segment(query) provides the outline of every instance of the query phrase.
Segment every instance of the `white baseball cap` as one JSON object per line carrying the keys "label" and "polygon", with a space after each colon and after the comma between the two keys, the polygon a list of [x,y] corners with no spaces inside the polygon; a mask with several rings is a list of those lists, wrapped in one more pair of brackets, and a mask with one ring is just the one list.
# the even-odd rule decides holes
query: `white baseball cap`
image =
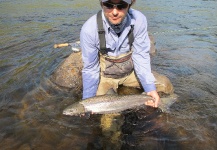
{"label": "white baseball cap", "polygon": [[[129,4],[133,3],[132,2],[132,0],[121,0]],[[107,0],[100,0],[103,2],[109,1]]]}

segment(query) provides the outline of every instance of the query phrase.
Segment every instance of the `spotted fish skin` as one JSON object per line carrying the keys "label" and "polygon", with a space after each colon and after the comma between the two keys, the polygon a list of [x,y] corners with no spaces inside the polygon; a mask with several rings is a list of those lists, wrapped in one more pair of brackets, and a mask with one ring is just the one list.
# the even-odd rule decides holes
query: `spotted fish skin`
{"label": "spotted fish skin", "polygon": [[[139,94],[135,95],[107,95],[97,96],[80,101],[67,107],[63,112],[64,115],[71,115],[69,116],[79,115],[87,113],[97,114],[101,114],[118,113],[128,109],[132,109],[134,108],[143,106],[144,109],[146,107],[144,103],[148,101],[152,101],[155,102],[153,98],[144,94]],[[159,107],[162,111],[166,111],[176,100],[177,96],[173,94],[172,96],[165,98],[161,98],[161,104],[160,102]]]}

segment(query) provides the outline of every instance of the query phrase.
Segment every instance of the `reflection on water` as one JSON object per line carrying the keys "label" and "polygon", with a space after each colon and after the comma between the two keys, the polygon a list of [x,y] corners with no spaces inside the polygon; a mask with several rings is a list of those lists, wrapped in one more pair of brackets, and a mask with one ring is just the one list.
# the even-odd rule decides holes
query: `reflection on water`
{"label": "reflection on water", "polygon": [[107,117],[106,119],[116,123],[115,130],[102,128],[101,115],[92,115],[88,118],[63,116],[62,111],[65,107],[80,99],[81,95],[73,93],[73,89],[65,89],[52,84],[49,80],[50,75],[62,61],[71,53],[70,48],[54,49],[53,45],[57,43],[78,41],[79,37],[79,32],[84,21],[97,12],[100,8],[98,1],[78,0],[70,0],[56,1],[40,0],[36,1],[26,0],[15,1],[7,0],[0,0],[0,106],[0,149],[80,149],[107,149],[117,146],[121,149],[210,149],[217,149],[217,116],[216,103],[217,75],[217,47],[216,40],[217,36],[216,11],[217,1],[213,0],[183,1],[162,0],[152,1],[137,1],[134,7],[140,10],[147,16],[149,23],[149,31],[154,35],[158,54],[152,58],[152,68],[158,72],[164,74],[170,78],[175,88],[175,93],[179,95],[179,101],[171,107],[170,113],[164,113],[152,109],[135,111],[122,114],[120,118]]}

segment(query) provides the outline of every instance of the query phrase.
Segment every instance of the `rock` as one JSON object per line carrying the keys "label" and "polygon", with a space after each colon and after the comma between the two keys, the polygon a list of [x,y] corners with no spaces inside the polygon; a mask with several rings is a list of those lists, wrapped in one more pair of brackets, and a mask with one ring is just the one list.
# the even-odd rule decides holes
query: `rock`
{"label": "rock", "polygon": [[51,81],[57,85],[61,87],[63,87],[73,89],[76,91],[80,92],[82,88],[82,72],[81,74],[82,68],[82,63],[81,52],[74,52],[68,56],[59,66],[52,74],[50,78]]}
{"label": "rock", "polygon": [[173,86],[170,80],[164,75],[158,73],[154,71],[152,71],[153,74],[156,80],[155,84],[157,89],[157,92],[162,92],[166,94],[171,94],[175,91],[174,90]]}

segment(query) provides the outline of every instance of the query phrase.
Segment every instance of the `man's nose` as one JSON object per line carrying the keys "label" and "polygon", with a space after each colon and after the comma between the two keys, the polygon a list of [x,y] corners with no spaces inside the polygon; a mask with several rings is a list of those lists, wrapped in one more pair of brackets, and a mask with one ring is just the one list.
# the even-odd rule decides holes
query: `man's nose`
{"label": "man's nose", "polygon": [[118,13],[118,9],[117,11],[116,5],[113,9],[112,13],[114,13],[112,14],[116,16]]}

